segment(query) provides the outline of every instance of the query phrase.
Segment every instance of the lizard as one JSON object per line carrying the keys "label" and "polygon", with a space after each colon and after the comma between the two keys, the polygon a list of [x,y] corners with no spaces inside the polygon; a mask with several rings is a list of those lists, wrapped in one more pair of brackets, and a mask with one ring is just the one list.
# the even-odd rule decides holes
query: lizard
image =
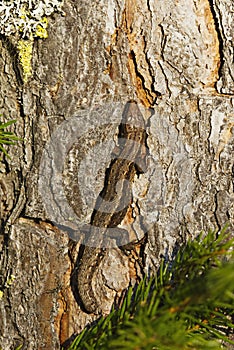
{"label": "lizard", "polygon": [[[113,157],[109,167],[106,171],[104,181],[104,187],[97,199],[96,204],[91,217],[91,227],[83,246],[84,251],[78,268],[78,280],[77,278],[78,291],[83,307],[88,313],[96,313],[99,308],[92,286],[92,282],[94,275],[106,253],[106,248],[111,238],[116,240],[118,246],[121,246],[121,236],[127,233],[126,230],[116,228],[125,216],[132,201],[132,194],[131,183],[133,183],[135,175],[145,172],[146,164],[146,135],[144,119],[136,101],[130,101],[126,103],[119,128],[118,141],[118,151],[117,155]],[[108,237],[107,228],[115,228],[115,237]]]}

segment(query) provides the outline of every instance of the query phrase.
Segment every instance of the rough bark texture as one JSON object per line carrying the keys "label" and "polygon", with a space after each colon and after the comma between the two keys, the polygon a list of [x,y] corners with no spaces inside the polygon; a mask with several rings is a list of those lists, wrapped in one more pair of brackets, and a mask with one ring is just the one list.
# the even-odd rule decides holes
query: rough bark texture
{"label": "rough bark texture", "polygon": [[[110,160],[109,149],[114,147],[123,104],[131,99],[137,100],[147,124],[149,154],[147,171],[137,179],[134,189],[138,210],[147,228],[147,241],[144,246],[145,268],[156,269],[162,256],[170,257],[178,245],[194,237],[202,230],[219,229],[228,221],[232,231],[234,224],[233,165],[234,137],[234,71],[233,60],[234,6],[232,0],[180,0],[176,1],[132,0],[102,0],[95,3],[91,0],[69,1],[63,6],[66,16],[56,15],[49,19],[49,38],[34,42],[32,66],[34,75],[25,85],[22,81],[21,72],[14,46],[9,38],[0,37],[0,111],[6,119],[18,119],[14,132],[25,141],[8,149],[12,159],[5,159],[0,163],[1,255],[1,291],[0,346],[6,350],[24,344],[23,349],[56,349],[97,316],[82,311],[76,286],[79,244],[69,239],[82,237],[77,222],[88,225],[95,201],[103,186],[105,170]],[[119,295],[139,273],[135,264],[113,250],[103,263],[101,271],[97,271],[97,293],[104,279],[109,289],[108,300],[102,308],[107,313],[115,296]],[[51,196],[52,175],[43,178],[43,150],[51,136],[62,125],[63,129],[49,150],[58,155],[58,159],[51,159],[56,163],[61,155],[66,154],[62,178],[65,192],[59,197]],[[136,219],[134,231],[141,231]],[[75,133],[79,134],[79,139],[74,138]],[[111,144],[104,147],[106,140]]]}

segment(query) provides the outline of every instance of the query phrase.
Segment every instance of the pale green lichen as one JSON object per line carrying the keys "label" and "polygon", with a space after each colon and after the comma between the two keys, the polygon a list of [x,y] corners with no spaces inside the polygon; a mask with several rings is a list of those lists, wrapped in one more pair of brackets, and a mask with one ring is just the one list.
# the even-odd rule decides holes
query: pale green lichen
{"label": "pale green lichen", "polygon": [[28,79],[32,74],[32,70],[31,61],[32,57],[33,45],[34,41],[33,38],[29,38],[31,39],[22,39],[18,41],[17,50],[18,48],[19,54],[19,60],[23,70],[23,79],[25,83],[29,80]]}
{"label": "pale green lichen", "polygon": [[[10,275],[10,276],[7,280],[4,285],[5,288],[10,288],[10,286],[15,282],[13,281],[17,278],[13,275]],[[0,291],[0,299],[2,299],[4,295],[4,293],[1,289]]]}
{"label": "pale green lichen", "polygon": [[11,275],[10,276],[6,282],[5,284],[6,288],[9,288],[13,283],[16,278],[13,274]]}
{"label": "pale green lichen", "polygon": [[36,37],[43,39],[47,38],[48,36],[47,28],[48,26],[48,20],[45,16],[44,18],[42,18],[41,22],[37,25],[36,29],[35,36]]}
{"label": "pale green lichen", "polygon": [[51,15],[52,13],[57,12],[64,14],[62,10],[63,0],[42,0],[38,1],[34,0],[2,0],[0,3],[0,34],[10,37],[11,36],[15,36],[18,41],[19,58],[23,69],[23,78],[25,83],[32,74],[31,62],[32,56],[33,42],[35,38],[44,39],[48,37],[47,29],[48,25],[48,21],[47,17]]}
{"label": "pale green lichen", "polygon": [[31,64],[33,49],[34,38],[37,38],[44,39],[48,37],[47,26],[48,28],[48,19],[45,17],[43,17],[36,27],[36,29],[35,33],[31,34],[29,38],[28,39],[24,38],[20,39],[18,42],[17,48],[19,53],[19,57],[20,63],[22,67],[23,73],[23,79],[25,83],[27,82],[29,78],[32,74],[32,68]]}
{"label": "pale green lichen", "polygon": [[32,34],[34,37],[37,30],[37,26],[44,22],[44,18],[49,16],[55,12],[59,12],[63,13],[62,8],[63,0],[2,0],[0,2],[0,20],[1,24],[0,29],[0,33],[7,36],[13,35],[21,32],[21,38],[29,38]]}

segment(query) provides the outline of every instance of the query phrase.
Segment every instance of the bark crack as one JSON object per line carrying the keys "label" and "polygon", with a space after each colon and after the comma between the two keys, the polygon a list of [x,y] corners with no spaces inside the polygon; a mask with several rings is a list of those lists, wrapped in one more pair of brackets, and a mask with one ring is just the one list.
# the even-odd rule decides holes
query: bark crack
{"label": "bark crack", "polygon": [[215,221],[218,228],[217,235],[217,239],[218,237],[218,235],[222,228],[219,222],[217,211],[218,211],[218,194],[219,192],[217,191],[214,196],[214,204],[215,202],[214,215]]}
{"label": "bark crack", "polygon": [[[130,52],[129,57],[129,61],[130,73],[132,77],[133,83],[136,87],[136,91],[141,102],[147,107],[154,105],[159,94],[159,93],[154,90],[153,83],[153,78],[151,74],[148,75],[151,77],[152,82],[151,83],[151,89],[149,89],[146,85],[146,77],[139,71],[138,66],[138,62],[137,55],[134,51],[133,48]],[[147,65],[148,63],[146,59]],[[146,73],[150,73],[149,71]],[[150,66],[149,69],[150,71]]]}
{"label": "bark crack", "polygon": [[[222,22],[218,19],[221,18],[221,14],[218,7],[216,5],[214,0],[208,0],[208,1],[210,8],[211,13],[214,21],[214,26],[218,37],[219,45],[219,53],[220,65],[218,69],[218,78],[215,84],[216,91],[218,92],[217,83],[217,82],[222,76],[222,72],[225,61],[224,50],[224,42],[223,38],[224,36],[222,26]],[[218,17],[217,12],[219,12],[219,16]]]}
{"label": "bark crack", "polygon": [[11,60],[12,64],[13,71],[14,71],[17,83],[19,86],[23,86],[23,81],[22,76],[18,62],[19,62],[19,55],[17,49],[11,41],[10,39],[5,36],[1,34],[0,37],[1,42],[2,40],[3,45],[7,50],[9,52],[9,56]]}

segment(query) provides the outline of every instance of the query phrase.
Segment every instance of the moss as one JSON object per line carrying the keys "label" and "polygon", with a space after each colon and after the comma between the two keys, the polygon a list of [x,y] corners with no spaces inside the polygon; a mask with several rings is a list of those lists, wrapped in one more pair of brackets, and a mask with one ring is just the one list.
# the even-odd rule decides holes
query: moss
{"label": "moss", "polygon": [[33,45],[34,41],[32,35],[30,39],[22,39],[18,41],[18,42],[17,48],[19,52],[19,57],[20,63],[22,67],[23,71],[23,78],[24,82],[27,82],[29,77],[32,75],[32,71],[31,62],[32,57]]}

